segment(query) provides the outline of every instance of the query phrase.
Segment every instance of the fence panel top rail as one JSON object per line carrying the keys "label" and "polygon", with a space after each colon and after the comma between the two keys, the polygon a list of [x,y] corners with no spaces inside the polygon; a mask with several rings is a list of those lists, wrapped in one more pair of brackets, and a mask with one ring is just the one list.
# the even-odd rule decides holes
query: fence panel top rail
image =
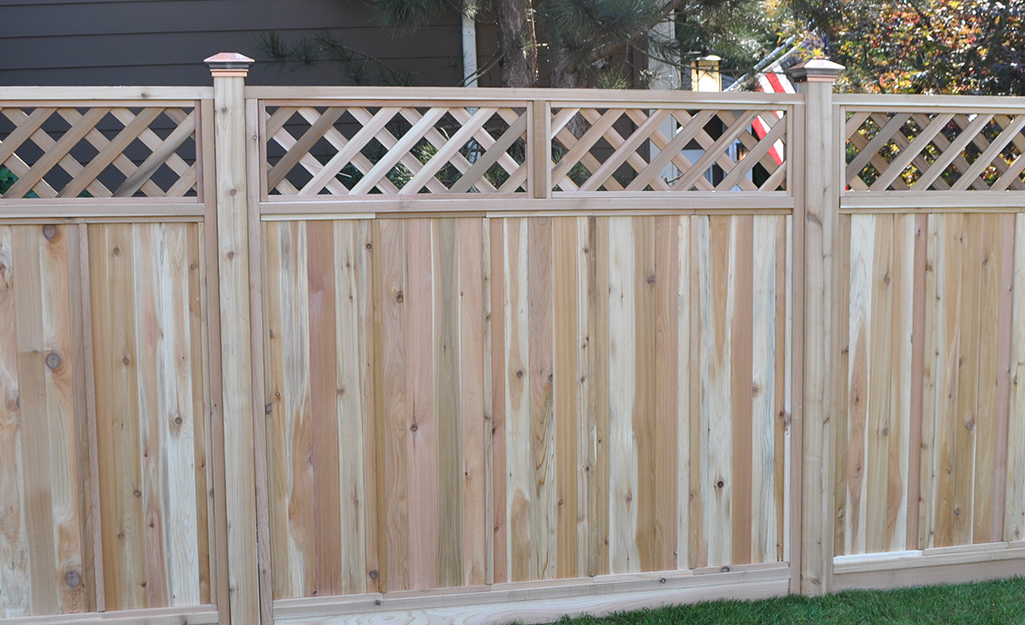
{"label": "fence panel top rail", "polygon": [[263,164],[262,199],[267,202],[362,200],[379,201],[436,196],[550,199],[595,194],[723,193],[791,194],[787,187],[791,166],[786,145],[792,137],[792,110],[802,100],[794,95],[737,94],[729,96],[673,92],[526,90],[491,89],[473,90],[387,88],[370,90],[355,88],[311,89],[247,88],[247,95],[260,100]]}

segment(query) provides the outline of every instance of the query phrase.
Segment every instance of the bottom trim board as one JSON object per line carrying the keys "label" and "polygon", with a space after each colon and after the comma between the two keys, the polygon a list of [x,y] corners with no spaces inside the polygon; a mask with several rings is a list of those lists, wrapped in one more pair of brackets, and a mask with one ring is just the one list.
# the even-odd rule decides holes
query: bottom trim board
{"label": "bottom trim board", "polygon": [[344,624],[433,625],[437,624],[498,625],[513,622],[526,624],[552,621],[564,616],[576,617],[587,614],[599,616],[621,611],[659,607],[719,599],[761,599],[786,595],[789,591],[790,567],[777,565],[768,569],[702,574],[655,574],[647,579],[647,590],[638,590],[639,576],[607,577],[600,581],[537,583],[521,587],[511,584],[493,590],[414,597],[409,596],[368,607],[365,595],[353,602],[338,601],[332,604],[316,600],[288,600],[286,605],[276,605],[274,625],[338,625]]}
{"label": "bottom trim board", "polygon": [[198,606],[196,607],[141,609],[133,610],[26,617],[17,617],[0,620],[1,625],[216,625],[220,622],[216,606]]}

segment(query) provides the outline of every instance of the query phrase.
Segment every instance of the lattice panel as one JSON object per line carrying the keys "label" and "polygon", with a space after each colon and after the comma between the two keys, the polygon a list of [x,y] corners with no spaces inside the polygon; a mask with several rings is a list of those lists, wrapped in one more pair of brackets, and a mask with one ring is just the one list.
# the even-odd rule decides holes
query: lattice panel
{"label": "lattice panel", "polygon": [[788,118],[785,112],[752,110],[738,113],[724,110],[552,108],[552,128],[553,188],[557,191],[776,191],[786,189],[786,150]]}
{"label": "lattice panel", "polygon": [[527,119],[525,108],[451,107],[350,106],[346,107],[268,107],[266,123],[267,151],[267,188],[272,195],[308,195],[517,193],[526,191],[526,141]]}
{"label": "lattice panel", "polygon": [[1025,189],[1025,157],[1024,115],[988,114],[890,112],[851,112],[846,115],[846,183],[849,190],[862,191],[990,190],[997,191]]}
{"label": "lattice panel", "polygon": [[183,197],[197,195],[196,142],[196,117],[194,109],[152,107],[138,108],[104,107],[77,108],[18,107],[0,107],[0,197],[5,199],[26,198],[127,197]]}

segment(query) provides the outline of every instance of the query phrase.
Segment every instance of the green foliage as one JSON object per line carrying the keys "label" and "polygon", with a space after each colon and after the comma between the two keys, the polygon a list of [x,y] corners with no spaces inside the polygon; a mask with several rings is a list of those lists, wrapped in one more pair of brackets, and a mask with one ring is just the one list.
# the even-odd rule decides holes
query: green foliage
{"label": "green foliage", "polygon": [[403,86],[412,83],[409,71],[395,68],[376,58],[345,45],[336,32],[324,31],[313,37],[304,37],[291,41],[286,41],[276,32],[261,33],[256,45],[262,58],[281,69],[289,68],[309,71],[318,66],[327,65],[333,67],[339,72],[340,82],[352,85],[365,85],[369,84]]}
{"label": "green foliage", "polygon": [[448,10],[454,9],[458,10],[459,4],[452,0],[370,0],[370,5],[376,10],[378,20],[383,26],[404,29],[413,29],[425,26],[433,15]]}
{"label": "green foliage", "polygon": [[17,180],[17,176],[5,166],[0,166],[0,196],[7,192],[10,188]]}
{"label": "green foliage", "polygon": [[1025,94],[1025,0],[840,0],[789,0],[790,26],[818,37],[821,44],[813,52],[824,52],[848,68],[841,78],[841,87],[853,91],[894,93]]}
{"label": "green foliage", "polygon": [[[8,168],[5,166],[0,165],[0,196],[2,196],[18,181],[18,176]],[[23,196],[26,198],[38,198],[39,196],[34,191],[30,191]]]}

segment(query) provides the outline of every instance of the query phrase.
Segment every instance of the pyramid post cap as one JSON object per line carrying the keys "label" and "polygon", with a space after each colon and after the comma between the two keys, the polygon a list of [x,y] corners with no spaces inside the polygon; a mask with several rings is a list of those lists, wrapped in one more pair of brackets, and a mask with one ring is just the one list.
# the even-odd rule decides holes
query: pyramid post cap
{"label": "pyramid post cap", "polygon": [[813,58],[801,62],[790,68],[788,73],[793,77],[796,82],[825,82],[834,83],[840,72],[844,70],[845,66],[836,63],[826,58]]}
{"label": "pyramid post cap", "polygon": [[255,60],[239,53],[229,52],[221,52],[204,60],[212,72],[225,71],[247,71],[249,67]]}

